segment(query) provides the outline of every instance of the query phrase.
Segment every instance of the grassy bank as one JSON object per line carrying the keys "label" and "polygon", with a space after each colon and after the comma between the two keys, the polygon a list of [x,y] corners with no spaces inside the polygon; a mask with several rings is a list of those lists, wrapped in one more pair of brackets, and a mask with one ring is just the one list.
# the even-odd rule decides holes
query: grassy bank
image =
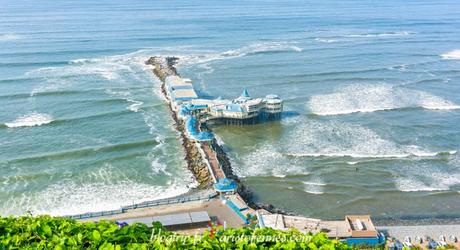
{"label": "grassy bank", "polygon": [[166,231],[158,222],[150,228],[143,224],[137,224],[120,226],[113,222],[103,221],[97,223],[91,222],[81,222],[70,219],[45,216],[34,217],[30,216],[16,217],[0,218],[0,249],[126,249],[353,249],[338,241],[328,239],[324,234],[310,235],[294,231],[281,231],[270,229],[254,229],[248,228],[232,229],[212,228],[203,235],[185,236]]}

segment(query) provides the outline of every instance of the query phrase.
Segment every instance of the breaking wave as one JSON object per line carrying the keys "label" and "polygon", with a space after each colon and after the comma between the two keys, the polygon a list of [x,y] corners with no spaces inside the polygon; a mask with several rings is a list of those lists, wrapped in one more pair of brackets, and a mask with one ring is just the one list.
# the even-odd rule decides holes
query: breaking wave
{"label": "breaking wave", "polygon": [[[284,177],[288,175],[303,174],[301,175],[309,174],[309,171],[303,167],[295,164],[286,164],[289,160],[284,157],[278,150],[279,150],[277,145],[273,145],[269,143],[266,143],[257,148],[252,149],[248,155],[243,156],[239,164],[235,164],[234,170],[237,175],[241,177],[250,176],[267,176]],[[234,158],[239,158],[237,157],[231,157]]]}
{"label": "breaking wave", "polygon": [[10,128],[27,127],[35,126],[39,126],[53,122],[53,118],[51,115],[34,112],[31,113],[26,115],[24,115],[18,118],[14,121],[5,123],[6,126]]}
{"label": "breaking wave", "polygon": [[289,145],[286,149],[285,155],[293,157],[340,157],[363,158],[394,158],[419,157],[433,157],[442,154],[455,154],[457,151],[441,152],[432,152],[421,149],[417,146],[411,145],[409,146],[399,145],[389,140],[383,138],[373,131],[359,125],[334,121],[323,122],[313,121],[308,121],[310,122],[298,124],[288,137]]}
{"label": "breaking wave", "polygon": [[229,50],[219,53],[202,53],[196,54],[194,53],[182,55],[176,55],[182,60],[179,60],[179,65],[194,66],[220,60],[236,58],[263,53],[286,52],[292,51],[295,52],[300,52],[304,50],[294,44],[297,44],[293,42],[261,42],[259,43],[254,43],[237,49]]}
{"label": "breaking wave", "polygon": [[[286,153],[287,155],[299,157],[340,157],[363,158],[396,158],[419,157],[433,157],[448,154],[456,154],[451,151],[444,152],[410,152],[406,153],[384,154],[370,154],[348,153],[293,153]],[[347,162],[347,164],[352,165],[357,164],[357,162]]]}
{"label": "breaking wave", "polygon": [[441,59],[452,60],[456,60],[460,59],[460,50],[454,50],[450,51],[446,53],[439,55],[443,58]]}
{"label": "breaking wave", "polygon": [[93,212],[118,209],[122,206],[145,201],[165,198],[182,194],[188,191],[188,187],[180,180],[171,182],[169,186],[157,186],[127,178],[127,176],[118,176],[117,171],[109,163],[104,165],[88,173],[83,177],[75,179],[66,178],[55,183],[36,193],[23,193],[23,195],[17,196],[10,195],[0,206],[0,210],[2,214],[15,215],[21,215],[31,210],[34,214],[47,214],[58,216],[78,214],[88,212]]}
{"label": "breaking wave", "polygon": [[450,187],[460,184],[460,174],[453,174],[445,173],[434,170],[429,171],[424,168],[420,169],[417,169],[417,171],[404,175],[406,176],[397,177],[395,181],[395,185],[397,189],[404,192],[435,191],[445,191],[450,190]]}
{"label": "breaking wave", "polygon": [[417,107],[434,110],[445,110],[460,109],[460,105],[455,104],[440,97],[421,91],[387,85],[354,84],[339,89],[334,93],[314,96],[310,98],[308,105],[312,113],[319,115],[336,115],[353,113],[358,112],[369,112],[407,108],[413,108]]}

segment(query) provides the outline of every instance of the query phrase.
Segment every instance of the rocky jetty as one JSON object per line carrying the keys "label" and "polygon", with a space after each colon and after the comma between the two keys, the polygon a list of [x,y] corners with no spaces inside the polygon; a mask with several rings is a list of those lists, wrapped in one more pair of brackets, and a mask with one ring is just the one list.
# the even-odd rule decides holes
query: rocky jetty
{"label": "rocky jetty", "polygon": [[[171,114],[174,121],[174,125],[180,133],[181,142],[184,149],[187,167],[192,173],[195,177],[198,183],[200,188],[206,188],[211,187],[213,180],[211,175],[206,164],[195,143],[189,140],[185,133],[184,123],[177,117],[177,113],[170,107]],[[163,82],[161,87],[163,93],[166,99],[167,97],[164,82],[166,77],[170,75],[178,75],[176,68],[174,66],[178,59],[179,58],[173,57],[151,57],[145,64],[154,66],[153,73]]]}

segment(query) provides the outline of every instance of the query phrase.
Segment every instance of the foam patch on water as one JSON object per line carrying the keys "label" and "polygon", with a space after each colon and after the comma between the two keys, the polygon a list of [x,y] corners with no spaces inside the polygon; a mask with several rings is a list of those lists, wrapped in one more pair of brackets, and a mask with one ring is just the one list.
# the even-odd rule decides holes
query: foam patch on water
{"label": "foam patch on water", "polygon": [[33,112],[26,115],[21,116],[12,122],[8,122],[4,124],[10,128],[26,127],[39,126],[50,123],[53,121],[53,117],[51,116],[52,115],[35,112]]}
{"label": "foam patch on water", "polygon": [[234,164],[234,170],[237,175],[241,177],[252,176],[267,176],[284,177],[288,175],[303,174],[309,174],[309,170],[304,167],[299,166],[294,163],[296,162],[289,162],[278,150],[278,146],[269,143],[261,145],[259,148],[251,149],[249,154],[242,157],[241,163]]}
{"label": "foam patch on water", "polygon": [[[359,125],[334,121],[321,122],[317,121],[309,121],[298,124],[290,133],[287,139],[289,143],[284,154],[289,156],[300,157],[341,157],[364,158],[402,158],[414,156],[415,157],[423,157],[436,156],[440,152],[430,152],[413,145],[407,146],[398,145],[391,141],[383,138],[372,130]],[[353,162],[349,164],[357,164]]]}
{"label": "foam patch on water", "polygon": [[395,181],[395,185],[398,190],[405,192],[433,191],[443,191],[450,190],[450,187],[456,185],[460,184],[460,174],[453,174],[438,172],[435,171],[437,170],[427,171],[423,169],[419,169],[412,174],[408,176],[398,177]]}
{"label": "foam patch on water", "polygon": [[408,89],[401,87],[397,87],[385,84],[376,85],[364,84],[355,84],[340,88],[335,93],[312,96],[307,104],[312,113],[319,115],[334,115],[347,114],[359,112],[371,112],[397,109],[413,107],[417,107],[434,110],[447,110],[460,109],[460,105],[455,104],[440,97],[421,91]]}
{"label": "foam patch on water", "polygon": [[336,39],[318,38],[315,38],[315,41],[323,43],[332,43],[340,41]]}
{"label": "foam patch on water", "polygon": [[408,36],[412,34],[412,32],[404,31],[400,31],[398,32],[391,32],[375,33],[371,33],[353,34],[345,35],[345,37],[360,38],[366,38],[385,37],[397,37]]}
{"label": "foam patch on water", "polygon": [[134,112],[138,112],[140,108],[143,104],[143,102],[142,101],[138,101],[129,99],[127,100],[132,103],[132,104],[128,106],[128,109]]}
{"label": "foam patch on water", "polygon": [[369,39],[375,39],[396,38],[400,38],[409,36],[413,34],[414,34],[414,32],[404,31],[399,31],[397,32],[382,32],[368,33],[364,33],[352,34],[343,32],[342,34],[336,35],[325,36],[317,37],[316,36],[315,41],[322,43],[346,42],[350,42],[358,40]]}
{"label": "foam patch on water", "polygon": [[460,50],[454,50],[450,51],[440,55],[443,59],[450,60],[459,60],[460,58]]}
{"label": "foam patch on water", "polygon": [[0,37],[0,42],[5,41],[13,41],[22,39],[22,36],[14,34],[1,34]]}
{"label": "foam patch on water", "polygon": [[311,194],[324,194],[324,186],[326,186],[327,185],[318,178],[317,178],[310,181],[303,181],[302,184],[303,182],[304,191]]}

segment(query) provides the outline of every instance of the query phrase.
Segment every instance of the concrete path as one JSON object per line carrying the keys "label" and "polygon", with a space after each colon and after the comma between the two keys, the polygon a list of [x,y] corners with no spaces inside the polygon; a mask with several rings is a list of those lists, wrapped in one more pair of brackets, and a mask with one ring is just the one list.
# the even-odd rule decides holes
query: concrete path
{"label": "concrete path", "polygon": [[225,178],[225,175],[221,168],[219,163],[214,152],[210,147],[208,142],[201,142],[202,148],[208,158],[208,160],[211,166],[211,168],[216,178],[216,179],[220,179]]}
{"label": "concrete path", "polygon": [[203,211],[207,211],[210,217],[217,217],[219,223],[223,224],[225,220],[228,227],[237,228],[241,227],[246,224],[241,218],[226,205],[222,203],[219,199],[214,199],[209,201],[200,201],[166,205],[162,205],[154,207],[146,208],[141,208],[127,211],[126,213],[116,215],[101,217],[85,219],[81,220],[84,221],[114,220],[118,220],[132,218],[148,217],[162,215],[184,213],[188,212]]}

